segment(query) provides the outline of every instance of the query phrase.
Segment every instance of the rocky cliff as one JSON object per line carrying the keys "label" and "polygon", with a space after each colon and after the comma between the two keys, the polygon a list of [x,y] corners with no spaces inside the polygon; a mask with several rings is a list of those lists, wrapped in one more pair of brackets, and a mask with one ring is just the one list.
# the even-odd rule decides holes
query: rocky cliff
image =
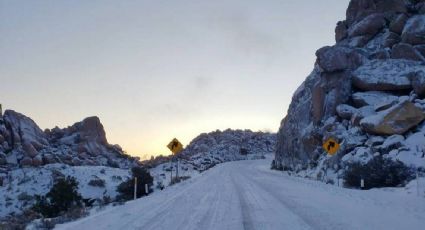
{"label": "rocky cliff", "polygon": [[[366,162],[376,156],[399,160],[411,167],[425,167],[424,151],[425,133],[424,123],[425,113],[425,0],[351,0],[346,13],[346,19],[337,23],[335,31],[336,45],[321,48],[316,52],[317,60],[311,73],[294,94],[286,117],[282,120],[278,135],[277,146],[273,168],[299,171],[310,169],[330,169],[337,171],[344,168],[346,162],[359,161]],[[334,137],[342,146],[336,155],[328,156],[322,148],[322,144],[328,137]]]}
{"label": "rocky cliff", "polygon": [[7,171],[8,169],[20,167],[36,167],[56,163],[61,163],[74,166],[87,165],[98,165],[127,168],[136,163],[136,160],[126,155],[118,145],[110,145],[107,141],[104,129],[98,117],[90,117],[69,127],[62,129],[56,127],[50,130],[42,131],[32,119],[21,114],[11,110],[7,110],[0,121],[0,170]]}

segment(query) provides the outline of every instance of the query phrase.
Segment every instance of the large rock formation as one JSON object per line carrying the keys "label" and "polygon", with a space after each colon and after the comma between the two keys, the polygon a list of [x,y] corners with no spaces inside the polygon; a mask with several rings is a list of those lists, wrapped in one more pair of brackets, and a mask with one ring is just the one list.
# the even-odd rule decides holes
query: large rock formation
{"label": "large rock formation", "polygon": [[[372,154],[387,156],[389,148],[373,148],[385,141],[387,137],[396,134],[406,139],[411,135],[419,132],[424,136],[424,131],[418,128],[423,126],[425,103],[425,74],[424,54],[425,50],[425,19],[423,13],[424,1],[408,0],[351,0],[346,13],[346,20],[337,23],[335,31],[336,45],[322,48],[316,52],[317,60],[311,73],[294,94],[286,117],[282,120],[278,135],[276,154],[273,163],[274,168],[299,171],[314,168],[332,168],[336,170],[344,167],[343,157],[348,153],[352,156],[362,156],[364,160],[372,159]],[[322,143],[331,136],[341,143],[341,148],[337,154],[331,157],[326,154],[322,148]],[[411,151],[421,151],[403,142],[403,146],[396,146],[391,148],[411,149]],[[388,157],[399,159],[394,150]],[[416,162],[404,162],[409,165]]]}
{"label": "large rock formation", "polygon": [[21,114],[11,110],[7,110],[2,118],[0,118],[0,167],[9,168],[39,166],[56,163],[61,163],[71,165],[100,165],[127,168],[134,164],[137,164],[137,160],[126,155],[118,145],[110,145],[107,141],[105,131],[98,117],[90,117],[69,127],[62,129],[57,127],[43,132],[32,119]]}

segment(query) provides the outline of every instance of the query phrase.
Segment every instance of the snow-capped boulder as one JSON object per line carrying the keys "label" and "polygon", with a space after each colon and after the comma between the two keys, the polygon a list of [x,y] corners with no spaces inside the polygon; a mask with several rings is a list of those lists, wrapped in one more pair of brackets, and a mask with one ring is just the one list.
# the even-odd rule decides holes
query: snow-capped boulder
{"label": "snow-capped boulder", "polygon": [[357,107],[370,106],[374,106],[385,101],[397,101],[398,97],[391,94],[379,91],[369,91],[365,92],[357,92],[353,94],[352,95],[352,100],[355,106]]}
{"label": "snow-capped boulder", "polygon": [[341,70],[357,68],[363,62],[363,58],[361,54],[355,50],[344,47],[333,46],[335,47],[324,47],[320,49],[316,53],[318,65],[325,71],[328,72],[342,71]]}
{"label": "snow-capped boulder", "polygon": [[338,42],[342,40],[347,37],[348,33],[347,28],[348,30],[347,25],[345,21],[339,21],[335,29],[335,40]]}
{"label": "snow-capped boulder", "polygon": [[21,166],[32,166],[32,159],[29,157],[25,157],[21,160],[19,161],[21,162],[19,162]]}
{"label": "snow-capped boulder", "polygon": [[35,157],[38,153],[38,151],[34,148],[32,144],[26,141],[22,143],[23,150],[24,150],[26,154],[30,157]]}
{"label": "snow-capped boulder", "polygon": [[[379,48],[390,48],[394,45],[400,42],[401,39],[399,35],[395,33],[388,31],[386,31],[382,36],[382,41],[380,45],[381,47]],[[384,52],[384,51],[388,52],[388,50],[379,50],[376,52]],[[391,56],[385,56],[388,57],[384,59],[386,59],[390,57]],[[383,59],[385,58],[380,58]]]}
{"label": "snow-capped boulder", "polygon": [[405,43],[400,43],[398,44],[397,44],[392,47],[391,58],[396,59],[404,59],[416,61],[425,61],[425,59],[419,51],[415,49],[412,45]]}
{"label": "snow-capped boulder", "polygon": [[393,32],[398,34],[402,34],[402,32],[406,23],[409,18],[406,14],[398,14],[391,22],[389,28],[389,30]]}
{"label": "snow-capped boulder", "polygon": [[343,163],[344,164],[350,164],[358,162],[364,164],[365,164],[371,160],[373,158],[372,153],[370,148],[364,147],[357,147],[356,149],[349,153],[343,156],[341,160]]}
{"label": "snow-capped boulder", "polygon": [[45,153],[47,154],[43,154],[42,158],[45,165],[46,164],[51,164],[58,163],[58,161],[53,154]]}
{"label": "snow-capped boulder", "polygon": [[28,143],[32,145],[35,149],[39,150],[48,144],[45,134],[43,132],[32,119],[23,115],[12,110],[6,110],[4,114],[3,119],[6,125],[11,133],[11,146],[18,145],[22,143]]}
{"label": "snow-capped boulder", "polygon": [[41,155],[39,155],[35,156],[32,160],[32,166],[36,166],[35,167],[43,165],[43,160]]}
{"label": "snow-capped boulder", "polygon": [[377,149],[383,152],[389,152],[394,149],[397,149],[404,145],[405,138],[401,135],[396,134],[391,136],[390,136],[387,138],[385,140],[381,145],[377,146]]}
{"label": "snow-capped boulder", "polygon": [[[425,150],[425,134],[422,132],[417,132],[407,137],[405,141],[406,146],[408,146],[410,150],[415,150],[419,152],[424,152]],[[424,166],[425,168],[425,165]]]}
{"label": "snow-capped boulder", "polygon": [[402,41],[406,43],[409,43],[413,45],[421,44],[425,44],[425,15],[421,14],[420,15],[416,15],[412,17],[407,21],[402,33]]}
{"label": "snow-capped boulder", "polygon": [[341,104],[337,106],[337,112],[338,116],[344,119],[350,120],[354,114],[356,114],[358,111],[359,110],[349,105],[345,104]]}
{"label": "snow-capped boulder", "polygon": [[355,22],[360,20],[372,14],[377,13],[407,13],[407,7],[404,1],[396,0],[373,0],[375,1],[367,0],[351,0],[346,13],[347,17],[346,21],[351,25]]}
{"label": "snow-capped boulder", "polygon": [[[85,119],[81,122],[76,123],[72,126],[68,128],[63,132],[62,137],[57,142],[71,146],[76,152],[81,153],[85,152],[90,154],[96,156],[106,151],[105,148],[108,144],[103,126],[100,122],[100,119],[97,117],[90,117]],[[56,136],[59,134],[55,133],[53,134]]]}
{"label": "snow-capped boulder", "polygon": [[418,96],[423,97],[425,96],[425,71],[419,71],[412,75],[411,78],[412,84],[414,91]]}
{"label": "snow-capped boulder", "polygon": [[402,134],[414,127],[424,120],[425,116],[424,111],[415,106],[412,102],[408,101],[403,101],[386,110],[378,112],[377,114],[362,119],[360,123],[363,129],[367,132],[373,134],[389,135],[396,134]]}
{"label": "snow-capped boulder", "polygon": [[368,91],[393,91],[411,89],[411,83],[409,77],[417,71],[421,69],[425,69],[425,67],[419,62],[404,60],[400,60],[390,59],[388,60],[373,60],[365,64],[354,71],[353,76],[353,83],[357,88]]}
{"label": "snow-capped boulder", "polygon": [[376,14],[371,14],[352,26],[348,31],[348,33],[349,37],[353,37],[365,35],[374,35],[378,33],[384,26],[386,22],[383,14],[379,13],[374,13]]}
{"label": "snow-capped boulder", "polygon": [[370,136],[365,143],[367,146],[372,147],[380,145],[384,143],[385,139],[381,136]]}

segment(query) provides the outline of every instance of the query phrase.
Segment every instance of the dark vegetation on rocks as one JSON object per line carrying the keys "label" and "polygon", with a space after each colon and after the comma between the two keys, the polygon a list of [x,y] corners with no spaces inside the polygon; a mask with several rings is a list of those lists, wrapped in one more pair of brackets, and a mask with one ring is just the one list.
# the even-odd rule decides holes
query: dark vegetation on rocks
{"label": "dark vegetation on rocks", "polygon": [[399,161],[395,161],[387,159],[380,157],[375,157],[370,161],[366,164],[362,164],[358,162],[351,163],[346,166],[349,169],[345,171],[344,176],[345,186],[349,187],[358,188],[362,187],[360,183],[362,178],[364,181],[364,189],[376,188],[385,187],[389,187],[404,186],[406,182],[414,178],[414,172],[409,168]]}
{"label": "dark vegetation on rocks", "polygon": [[71,177],[64,178],[59,178],[55,183],[49,192],[44,196],[36,196],[36,202],[34,206],[33,205],[33,210],[41,214],[45,217],[49,218],[56,217],[63,214],[71,209],[77,209],[83,207],[83,200],[81,196],[78,192],[78,183],[75,178]]}
{"label": "dark vegetation on rocks", "polygon": [[[133,177],[122,183],[118,186],[117,191],[119,194],[117,198],[117,200],[124,201],[132,200],[134,197],[134,190],[135,178],[137,178],[137,186],[136,197],[139,198],[143,196],[147,195],[151,192],[152,192],[151,188],[153,184],[153,178],[150,174],[145,168],[141,167],[134,167],[130,170],[132,171],[132,175]],[[145,190],[145,184],[149,185],[148,186],[148,191]]]}

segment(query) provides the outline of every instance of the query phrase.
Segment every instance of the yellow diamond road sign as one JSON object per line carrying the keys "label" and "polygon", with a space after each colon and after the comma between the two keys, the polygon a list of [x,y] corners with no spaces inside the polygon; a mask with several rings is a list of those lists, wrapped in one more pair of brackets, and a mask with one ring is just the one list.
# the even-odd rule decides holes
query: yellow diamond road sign
{"label": "yellow diamond road sign", "polygon": [[338,150],[340,146],[338,142],[334,139],[332,138],[330,138],[324,142],[323,147],[328,154],[330,155],[334,155]]}
{"label": "yellow diamond road sign", "polygon": [[183,149],[183,145],[175,138],[166,146],[174,153],[172,154],[176,154],[182,151]]}

